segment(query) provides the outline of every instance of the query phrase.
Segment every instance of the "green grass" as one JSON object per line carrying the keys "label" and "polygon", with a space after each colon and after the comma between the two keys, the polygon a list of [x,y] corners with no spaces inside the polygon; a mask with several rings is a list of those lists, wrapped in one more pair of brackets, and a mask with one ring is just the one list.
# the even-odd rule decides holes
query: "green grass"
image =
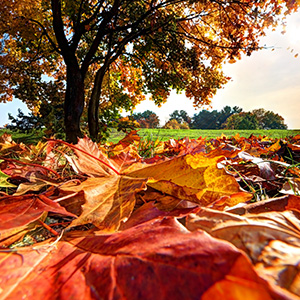
{"label": "green grass", "polygon": [[[240,136],[248,138],[252,134],[256,136],[267,136],[271,138],[284,138],[290,136],[294,136],[300,134],[300,130],[202,130],[194,129],[184,130],[180,129],[176,130],[168,129],[139,129],[138,134],[144,139],[151,140],[156,141],[154,140],[166,141],[172,138],[175,139],[180,139],[185,137],[189,137],[191,139],[197,139],[200,137],[211,139],[215,138],[223,134],[229,137],[236,135],[238,132]],[[13,140],[17,143],[22,142],[26,144],[35,144],[43,138],[43,131],[35,131],[28,134],[21,133],[9,131],[10,130],[0,129],[0,135],[6,132],[12,135]],[[111,131],[111,135],[108,140],[110,142],[116,143],[125,136],[125,134],[114,129]]]}
{"label": "green grass", "polygon": [[11,131],[6,129],[1,129],[0,132],[0,136],[5,133],[11,134],[12,136],[13,141],[17,143],[32,144],[37,144],[38,142],[38,141],[42,140],[44,135],[42,130],[33,130],[32,132],[28,133],[24,133]]}
{"label": "green grass", "polygon": [[[252,134],[256,136],[267,136],[271,138],[284,138],[290,136],[294,136],[300,134],[300,130],[207,130],[191,129],[187,130],[177,129],[179,130],[171,129],[139,129],[138,134],[143,138],[155,140],[158,139],[161,141],[166,141],[172,138],[175,139],[180,139],[185,137],[189,137],[191,139],[197,139],[200,137],[211,139],[221,136],[222,133],[228,137],[235,136],[238,132],[240,136],[248,138]],[[116,143],[120,138],[120,133],[119,133],[113,131],[109,140]]]}

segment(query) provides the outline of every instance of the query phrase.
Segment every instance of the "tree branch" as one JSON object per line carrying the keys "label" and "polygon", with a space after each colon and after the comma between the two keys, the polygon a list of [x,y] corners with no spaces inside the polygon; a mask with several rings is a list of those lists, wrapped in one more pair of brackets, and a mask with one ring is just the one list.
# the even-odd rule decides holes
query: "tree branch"
{"label": "tree branch", "polygon": [[66,63],[69,61],[74,54],[70,53],[70,49],[68,43],[68,41],[65,35],[64,29],[64,25],[62,20],[61,9],[61,5],[60,0],[51,0],[52,9],[53,13],[53,26],[56,37],[59,47],[60,47],[62,56],[63,56]]}
{"label": "tree branch", "polygon": [[82,74],[85,74],[87,71],[91,61],[97,50],[102,38],[105,36],[105,28],[113,16],[113,15],[117,13],[119,8],[120,0],[115,0],[113,5],[110,11],[106,14],[104,14],[103,20],[99,26],[98,31],[94,40],[89,50],[84,59],[82,64],[81,69]]}
{"label": "tree branch", "polygon": [[46,29],[43,25],[43,24],[36,20],[31,19],[27,19],[30,21],[38,25],[42,29],[43,33],[47,38],[49,42],[55,51],[59,53],[60,55],[61,53],[61,51],[60,50],[52,39],[49,35]]}

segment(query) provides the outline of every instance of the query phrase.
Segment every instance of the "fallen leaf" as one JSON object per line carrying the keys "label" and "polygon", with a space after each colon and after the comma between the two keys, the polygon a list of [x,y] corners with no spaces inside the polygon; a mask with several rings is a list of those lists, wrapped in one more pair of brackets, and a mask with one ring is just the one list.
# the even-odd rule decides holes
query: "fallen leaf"
{"label": "fallen leaf", "polygon": [[65,191],[79,192],[84,191],[85,204],[82,205],[82,212],[77,219],[76,219],[71,223],[70,227],[91,223],[100,229],[107,231],[117,230],[122,222],[127,220],[131,214],[135,205],[136,200],[135,196],[138,191],[145,189],[147,179],[132,178],[124,176],[104,176],[106,177],[93,178],[89,178],[79,185],[70,186],[66,187],[62,186],[60,190]]}
{"label": "fallen leaf", "polygon": [[38,219],[42,216],[44,212],[54,212],[58,214],[73,217],[77,217],[73,214],[68,212],[62,207],[44,195],[40,195],[28,194],[29,195],[17,196],[12,196],[2,197],[0,200],[0,231],[3,231],[26,225]]}
{"label": "fallen leaf", "polygon": [[299,195],[300,193],[300,178],[291,178],[287,180],[288,181],[284,183],[280,192],[284,194],[295,195]]}
{"label": "fallen leaf", "polygon": [[[204,206],[210,204],[224,196],[230,197],[235,194],[241,192],[239,185],[233,176],[227,174],[224,169],[218,168],[217,163],[224,158],[222,157],[207,157],[201,153],[179,157],[153,165],[151,165],[135,171],[128,172],[127,175],[131,177],[147,178],[148,177],[153,179],[148,181],[148,185],[162,192],[184,200],[188,200]],[[241,199],[241,201],[245,201],[247,199]]]}
{"label": "fallen leaf", "polygon": [[29,179],[29,182],[20,183],[15,193],[14,192],[14,196],[17,196],[25,194],[29,192],[37,192],[41,190],[46,187],[51,186],[58,186],[58,183],[55,181],[48,179],[50,180],[46,180],[41,178],[37,178],[33,176],[32,175]]}
{"label": "fallen leaf", "polygon": [[276,142],[266,149],[269,151],[274,152],[279,151],[281,147],[279,138]]}
{"label": "fallen leaf", "polygon": [[250,213],[254,214],[268,212],[273,211],[296,210],[300,211],[300,197],[298,196],[290,195],[286,195],[284,196],[278,197],[260,201],[235,207],[229,208],[225,211],[232,213],[241,215],[250,214]]}
{"label": "fallen leaf", "polygon": [[[99,229],[106,231],[113,231],[118,229],[121,223],[126,221],[133,211],[136,201],[135,197],[136,193],[146,188],[147,178],[131,178],[120,174],[119,171],[122,167],[125,161],[109,159],[98,147],[96,144],[86,137],[83,139],[79,139],[78,144],[74,146],[61,141],[58,141],[72,148],[76,154],[77,158],[66,156],[71,165],[76,172],[90,176],[90,177],[78,185],[77,184],[60,186],[61,192],[71,192],[76,193],[83,192],[84,196],[84,202],[80,215],[71,223],[69,227],[88,224],[90,223],[94,225]],[[69,203],[63,203],[67,207]],[[120,165],[115,162],[118,161]]]}
{"label": "fallen leaf", "polygon": [[255,157],[246,152],[243,151],[238,153],[238,156],[242,159],[246,161],[250,161],[258,166],[258,167],[260,171],[260,176],[265,179],[269,180],[273,180],[277,178],[276,177],[274,171],[271,166],[270,162],[265,160],[261,158]]}
{"label": "fallen leaf", "polygon": [[259,258],[259,262],[255,266],[256,270],[265,278],[270,282],[288,290],[297,295],[300,296],[300,248],[296,246],[293,246],[284,242],[276,240],[273,240],[265,247],[261,254]]}
{"label": "fallen leaf", "polygon": [[135,226],[159,217],[168,217],[172,216],[177,218],[180,219],[184,218],[191,213],[197,211],[201,208],[198,207],[184,208],[183,207],[169,211],[159,209],[159,206],[153,201],[144,204],[133,212],[127,222],[122,223],[119,229],[119,230],[123,230],[128,229]]}
{"label": "fallen leaf", "polygon": [[139,159],[140,157],[137,152],[137,148],[142,138],[138,135],[136,130],[134,130],[129,133],[122,139],[116,144],[110,147],[109,152],[113,154],[113,155],[117,155],[123,153],[124,153],[128,154],[136,159]]}
{"label": "fallen leaf", "polygon": [[[202,154],[188,155],[163,162],[154,164],[146,167],[140,163],[132,165],[126,172],[126,176],[107,171],[109,166],[117,167],[113,164],[111,159],[105,158],[104,154],[98,148],[96,144],[86,138],[79,140],[78,144],[75,148],[78,159],[73,161],[74,166],[83,173],[96,178],[89,178],[78,186],[75,186],[61,189],[75,192],[84,191],[86,202],[82,207],[83,210],[80,216],[72,222],[71,226],[83,225],[89,223],[93,224],[100,229],[111,231],[118,229],[121,222],[127,220],[134,208],[136,192],[145,189],[145,182],[148,186],[181,200],[188,200],[203,205],[211,203],[225,196],[227,198],[222,203],[230,206],[242,201],[246,201],[253,196],[248,193],[241,193],[239,186],[233,176],[226,174],[225,170],[217,168],[217,163],[224,157],[207,157]],[[170,209],[176,206],[177,202],[169,202]],[[84,154],[77,150],[77,148],[84,149]],[[102,161],[107,162],[104,170]],[[93,166],[88,170],[89,164]],[[145,178],[151,178],[149,181]],[[97,161],[99,157],[101,161]]]}
{"label": "fallen leaf", "polygon": [[222,212],[205,208],[203,208],[196,214],[192,214],[187,217],[186,225],[189,230],[196,230],[197,228],[205,230],[215,237],[229,241],[239,248],[246,252],[253,261],[256,262],[263,248],[272,240],[280,240],[295,246],[300,246],[300,227],[299,223],[300,212],[295,211],[273,212],[269,212],[257,214],[249,214],[245,216],[240,216],[226,212]]}
{"label": "fallen leaf", "polygon": [[17,152],[21,152],[25,150],[26,148],[26,146],[25,145],[21,143],[19,144],[15,143],[12,139],[12,136],[9,134],[5,133],[0,136],[0,150],[1,156],[7,156],[12,153],[15,155]]}
{"label": "fallen leaf", "polygon": [[77,156],[77,159],[69,156],[65,155],[71,165],[75,171],[93,177],[97,177],[104,176],[120,174],[117,169],[119,167],[115,165],[98,147],[96,143],[89,139],[90,138],[84,137],[86,138],[79,139],[77,144],[74,146],[61,141],[57,141],[66,144],[72,148]]}
{"label": "fallen leaf", "polygon": [[16,187],[16,186],[8,182],[7,180],[10,176],[7,175],[1,171],[0,172],[0,187],[8,188],[11,187]]}
{"label": "fallen leaf", "polygon": [[34,224],[37,222],[32,222],[31,224],[19,227],[8,229],[0,232],[0,249],[3,248],[7,248],[13,244],[15,242],[21,239],[30,231],[35,229],[37,224]]}
{"label": "fallen leaf", "polygon": [[[272,281],[276,284],[300,296],[299,290],[297,287],[298,280],[300,274],[299,263],[300,231],[300,212],[296,211],[271,212],[256,214],[250,214],[245,217],[225,212],[221,212],[202,208],[199,212],[187,216],[186,224],[187,228],[193,231],[200,229],[205,230],[215,237],[223,240],[227,240],[246,253],[258,268],[260,273],[268,278],[272,272]],[[276,245],[282,245],[282,249]]]}
{"label": "fallen leaf", "polygon": [[[19,249],[18,252],[4,253],[0,251],[0,285],[2,299],[65,299],[75,299],[79,300],[94,299],[170,299],[175,300],[180,299],[219,299],[217,298],[208,298],[208,295],[223,295],[222,299],[226,300],[237,299],[293,299],[289,293],[267,283],[264,279],[260,278],[245,255],[237,249],[228,243],[211,237],[202,231],[190,232],[172,218],[152,220],[130,229],[109,235],[93,235],[80,232],[71,232],[61,241],[57,241],[52,244],[43,244],[34,248]],[[232,298],[232,293],[240,296]],[[232,292],[227,294],[228,288]]]}

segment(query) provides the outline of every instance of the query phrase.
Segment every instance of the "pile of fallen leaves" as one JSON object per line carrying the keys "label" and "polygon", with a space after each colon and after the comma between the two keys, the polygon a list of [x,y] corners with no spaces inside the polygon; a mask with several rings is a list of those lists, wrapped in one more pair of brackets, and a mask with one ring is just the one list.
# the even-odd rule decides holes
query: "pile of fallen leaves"
{"label": "pile of fallen leaves", "polygon": [[213,140],[202,138],[195,140],[186,139],[155,143],[151,150],[153,155],[145,159],[139,155],[143,143],[134,130],[118,143],[109,145],[98,145],[87,138],[80,139],[76,145],[53,139],[30,146],[15,143],[6,133],[0,139],[0,299],[216,299],[300,299],[300,168],[300,136],[274,140],[263,136],[244,138],[237,135],[230,138],[223,136]]}

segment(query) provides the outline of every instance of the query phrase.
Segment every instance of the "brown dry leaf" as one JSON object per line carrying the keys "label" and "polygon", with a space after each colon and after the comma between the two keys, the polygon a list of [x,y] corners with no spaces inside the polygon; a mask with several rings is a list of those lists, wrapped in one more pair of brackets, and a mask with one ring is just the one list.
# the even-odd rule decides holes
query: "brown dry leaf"
{"label": "brown dry leaf", "polygon": [[27,159],[21,159],[19,160],[7,158],[3,158],[4,160],[0,165],[1,170],[6,174],[11,176],[13,179],[17,179],[17,181],[21,180],[26,182],[31,181],[32,178],[44,180],[48,181],[52,180],[61,180],[60,176],[57,172],[52,169],[39,164],[31,163],[31,161]]}
{"label": "brown dry leaf", "polygon": [[[83,192],[84,196],[84,203],[82,206],[82,210],[78,218],[71,223],[70,227],[91,223],[99,229],[106,231],[113,231],[118,229],[122,221],[126,221],[133,211],[136,201],[136,193],[146,188],[147,178],[132,178],[119,174],[120,169],[127,163],[126,158],[120,159],[110,159],[100,150],[96,144],[86,137],[79,140],[77,146],[68,145],[74,149],[77,158],[66,156],[76,172],[91,176],[79,185],[64,185],[59,188],[63,192],[70,192],[74,193]],[[63,203],[68,208],[68,200]],[[78,211],[73,202],[72,207]],[[82,202],[81,198],[78,202]]]}
{"label": "brown dry leaf", "polygon": [[294,299],[291,294],[267,283],[264,279],[260,278],[245,255],[229,243],[216,239],[201,231],[190,232],[172,218],[152,220],[121,232],[107,235],[100,235],[81,232],[71,232],[61,241],[57,241],[52,244],[45,244],[19,249],[17,253],[5,253],[0,251],[0,291],[1,299],[21,299],[52,300],[59,299],[64,300],[117,299],[144,300],[165,299],[179,300],[202,299],[221,299],[217,296],[222,295],[222,300],[242,299],[273,300]]}
{"label": "brown dry leaf", "polygon": [[[0,249],[3,248],[7,248],[13,244],[15,242],[19,240],[23,237],[30,231],[36,229],[37,222],[32,222],[31,224],[19,227],[9,229],[1,231],[0,236]],[[41,220],[43,217],[42,215]]]}
{"label": "brown dry leaf", "polygon": [[148,186],[147,190],[140,192],[137,196],[140,204],[141,203],[155,202],[155,206],[159,209],[163,211],[171,211],[177,208],[182,208],[199,206],[197,204],[183,200],[178,198],[158,191]]}
{"label": "brown dry leaf", "polygon": [[[148,185],[162,192],[184,200],[188,200],[204,206],[209,205],[224,196],[229,198],[242,191],[241,190],[237,182],[233,176],[226,174],[225,170],[218,168],[217,163],[224,158],[222,157],[208,157],[201,153],[193,155],[187,155],[153,165],[148,166],[138,170],[128,172],[127,175],[131,177],[144,178],[150,177],[153,180],[149,180]],[[240,197],[240,201],[244,202],[248,200],[252,195],[245,192],[244,197]],[[230,205],[230,199],[226,202]],[[237,197],[233,202],[236,204]]]}
{"label": "brown dry leaf", "polygon": [[1,135],[0,138],[0,144],[12,144],[12,143],[16,144],[17,143],[13,142],[11,134],[5,133]]}
{"label": "brown dry leaf", "polygon": [[120,154],[115,155],[112,157],[110,157],[110,161],[114,164],[120,173],[121,173],[126,169],[132,165],[137,163],[140,159],[136,151],[137,150],[134,150],[126,148],[124,151],[120,152]]}
{"label": "brown dry leaf", "polygon": [[228,159],[237,157],[239,152],[243,151],[242,150],[234,146],[228,144],[224,144],[212,150],[207,154],[208,156],[209,157],[224,156]]}
{"label": "brown dry leaf", "polygon": [[191,207],[189,208],[185,207],[181,207],[174,209],[171,211],[161,210],[158,206],[154,201],[152,201],[144,204],[134,211],[130,217],[127,222],[121,224],[119,231],[120,230],[125,230],[140,224],[151,220],[156,218],[163,217],[175,217],[178,219],[183,219],[188,215],[191,213],[196,212],[200,209],[197,205],[197,207]]}
{"label": "brown dry leaf", "polygon": [[276,179],[275,173],[271,166],[270,162],[258,157],[255,157],[246,152],[243,151],[238,153],[238,156],[242,159],[246,161],[250,161],[258,166],[258,167],[260,171],[260,176],[265,179],[269,180],[273,180]]}
{"label": "brown dry leaf", "polygon": [[78,158],[78,159],[66,155],[67,159],[73,168],[76,172],[85,174],[92,177],[98,177],[102,176],[115,175],[119,173],[117,169],[119,169],[119,166],[114,164],[113,161],[108,158],[98,147],[96,143],[95,143],[90,139],[86,137],[78,140],[76,147],[72,147],[74,151]]}
{"label": "brown dry leaf", "polygon": [[[141,163],[131,164],[125,176],[113,171],[122,169],[122,163],[126,164],[126,159],[122,162],[114,163],[112,159],[108,159],[95,144],[86,138],[79,141],[75,151],[78,158],[73,160],[73,167],[77,168],[79,171],[95,178],[89,178],[78,186],[62,187],[61,191],[69,191],[76,192],[83,191],[85,196],[85,203],[82,207],[82,212],[77,219],[72,222],[71,226],[83,225],[89,223],[93,224],[100,229],[111,231],[119,229],[121,221],[125,221],[130,215],[135,205],[135,194],[139,191],[145,189],[145,184],[173,197],[178,198],[176,201],[165,201],[165,204],[169,203],[169,209],[175,208],[179,201],[184,200],[188,200],[204,205],[212,203],[222,197],[227,198],[222,203],[231,206],[237,203],[247,201],[252,195],[248,193],[241,193],[239,186],[233,176],[227,175],[223,169],[217,168],[217,164],[222,157],[216,157],[210,158],[206,157],[202,154],[190,155],[155,164],[154,163],[147,167]],[[105,164],[103,168],[103,161]]]}
{"label": "brown dry leaf", "polygon": [[15,191],[14,196],[18,196],[23,195],[29,192],[37,192],[48,186],[57,186],[60,184],[55,181],[48,179],[50,180],[46,180],[41,178],[37,178],[33,176],[30,176],[29,181],[30,182],[26,182],[19,184],[19,185],[16,192]]}
{"label": "brown dry leaf", "polygon": [[25,150],[26,150],[26,146],[23,144],[22,143],[18,144],[13,141],[11,135],[6,133],[5,133],[0,136],[0,152],[2,156],[5,155],[6,155],[11,153],[22,152]]}
{"label": "brown dry leaf", "polygon": [[122,153],[126,153],[137,159],[140,159],[140,156],[138,155],[137,148],[139,143],[141,139],[142,138],[138,135],[136,130],[134,130],[129,133],[122,139],[116,144],[110,147],[110,151],[108,151],[114,155],[118,155]]}
{"label": "brown dry leaf", "polygon": [[[257,265],[261,274],[268,277],[270,273],[273,273],[273,280],[276,284],[293,292],[300,296],[299,289],[295,289],[295,284],[290,282],[297,282],[300,277],[299,258],[299,251],[300,243],[300,212],[296,211],[271,212],[256,214],[250,214],[245,217],[223,212],[202,208],[198,213],[187,216],[186,224],[187,228],[193,231],[199,229],[205,230],[213,236],[230,242],[240,249],[246,252],[251,259],[253,263]],[[274,247],[280,242],[284,246],[281,252],[279,247]]]}
{"label": "brown dry leaf", "polygon": [[104,176],[106,177],[90,178],[78,185],[64,186],[61,187],[61,191],[76,192],[84,191],[85,204],[82,205],[82,212],[77,219],[75,219],[69,227],[91,223],[100,229],[107,231],[113,231],[118,229],[122,221],[126,221],[132,213],[136,200],[135,196],[137,192],[145,189],[147,179],[130,178],[125,176]]}
{"label": "brown dry leaf", "polygon": [[263,248],[272,240],[280,240],[295,246],[300,246],[300,212],[295,211],[273,212],[269,212],[257,214],[249,214],[245,216],[241,216],[233,214],[227,212],[223,212],[205,208],[203,208],[196,214],[192,214],[187,217],[186,225],[189,230],[204,229],[214,236],[228,241],[232,243],[237,247],[245,251],[254,262],[257,262]]}
{"label": "brown dry leaf", "polygon": [[300,178],[289,178],[288,181],[284,183],[280,192],[284,194],[295,195],[299,195],[300,193]]}
{"label": "brown dry leaf", "polygon": [[137,130],[133,130],[131,131],[114,146],[124,145],[122,146],[124,147],[123,149],[127,148],[128,146],[134,143],[140,143],[138,142],[142,139],[141,138],[137,133]]}
{"label": "brown dry leaf", "polygon": [[300,246],[293,246],[284,242],[276,240],[272,240],[263,250],[258,262],[255,266],[257,271],[265,278],[270,282],[288,290],[297,295],[300,296]]}
{"label": "brown dry leaf", "polygon": [[241,207],[235,207],[227,209],[226,211],[232,213],[242,215],[252,213],[252,214],[256,213],[264,213],[270,211],[275,211],[294,210],[298,210],[300,213],[300,198],[299,196],[289,195],[285,195],[285,196],[263,200],[261,201],[248,204]]}
{"label": "brown dry leaf", "polygon": [[252,199],[253,198],[252,194],[245,192],[239,192],[229,196],[223,196],[218,200],[217,200],[207,207],[219,210],[223,210],[229,207],[233,207],[236,206],[241,203],[244,203]]}
{"label": "brown dry leaf", "polygon": [[275,152],[279,150],[280,150],[281,146],[280,144],[280,140],[279,138],[276,142],[266,149],[267,150],[271,152]]}

